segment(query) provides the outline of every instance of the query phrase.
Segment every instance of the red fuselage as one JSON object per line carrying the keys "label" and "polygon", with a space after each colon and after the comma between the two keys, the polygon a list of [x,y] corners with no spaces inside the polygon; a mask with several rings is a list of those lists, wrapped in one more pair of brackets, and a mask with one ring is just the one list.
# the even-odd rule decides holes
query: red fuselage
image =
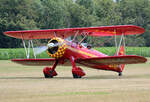
{"label": "red fuselage", "polygon": [[[93,49],[88,49],[87,47],[74,43],[67,41],[65,41],[66,45],[65,55],[64,53],[63,58],[63,59],[67,59],[65,58],[69,59],[70,57],[74,57],[74,59],[82,59],[87,58],[100,57],[104,57],[109,55],[106,55],[100,52]],[[104,70],[109,70],[118,72],[122,72],[124,65],[99,65],[91,64],[87,65],[87,63],[85,66],[92,68]]]}

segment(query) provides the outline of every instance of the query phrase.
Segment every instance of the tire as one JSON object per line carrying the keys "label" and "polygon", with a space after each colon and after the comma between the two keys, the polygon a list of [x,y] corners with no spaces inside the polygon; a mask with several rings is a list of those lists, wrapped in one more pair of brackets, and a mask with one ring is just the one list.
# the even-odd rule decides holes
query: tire
{"label": "tire", "polygon": [[44,74],[45,79],[46,78],[48,78],[50,77],[46,74]]}
{"label": "tire", "polygon": [[75,74],[73,74],[73,78],[82,78],[82,77]]}
{"label": "tire", "polygon": [[118,76],[122,76],[122,72],[119,72]]}
{"label": "tire", "polygon": [[47,78],[53,78],[52,74],[51,76],[49,72],[49,75],[44,73],[44,77]]}
{"label": "tire", "polygon": [[53,74],[52,76],[53,72],[51,69],[49,73],[49,78],[53,78]]}

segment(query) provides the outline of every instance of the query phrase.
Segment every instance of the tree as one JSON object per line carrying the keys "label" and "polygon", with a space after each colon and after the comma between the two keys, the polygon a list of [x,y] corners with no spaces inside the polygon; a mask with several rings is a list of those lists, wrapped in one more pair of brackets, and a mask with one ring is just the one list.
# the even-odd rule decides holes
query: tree
{"label": "tree", "polygon": [[66,8],[63,0],[62,1],[58,0],[44,0],[40,3],[42,3],[43,9],[41,12],[40,17],[40,21],[41,25],[40,23],[41,27],[39,28],[45,28],[43,29],[48,28],[54,29],[55,27],[55,29],[58,28],[63,28],[67,26],[67,22],[65,21],[69,18],[67,18],[68,16],[68,12],[66,12]]}
{"label": "tree", "polygon": [[4,30],[5,31],[12,30],[12,31],[17,30],[22,30],[33,29],[37,29],[36,23],[35,21],[36,17],[35,13],[36,11],[37,10],[33,9],[33,3],[36,3],[32,0],[10,0],[12,1],[8,0],[0,0],[0,40],[1,38],[0,43],[1,43],[0,47],[4,48],[7,47],[19,47],[20,45],[20,40],[15,40],[17,39],[7,37],[3,35]]}
{"label": "tree", "polygon": [[[143,39],[145,39],[146,43],[146,46],[150,46],[149,40],[150,36],[148,30],[150,28],[148,28],[150,21],[150,1],[148,0],[121,0],[119,5],[121,14],[121,24],[130,24],[140,26],[145,28],[146,30],[145,34],[141,35],[141,39],[145,40]],[[138,41],[137,43],[142,43],[142,40],[140,40],[141,42]],[[130,36],[129,39],[131,39]],[[133,41],[135,40],[130,40]]]}
{"label": "tree", "polygon": [[[133,44],[140,43],[140,45],[136,44],[139,46],[150,46],[149,38],[150,38],[149,30],[150,26],[150,1],[148,0],[116,0],[114,3],[114,0],[59,0],[6,0],[0,0],[0,47],[4,48],[7,47],[20,47],[20,40],[18,40],[3,35],[2,32],[10,30],[14,31],[15,30],[41,29],[55,29],[59,28],[80,27],[98,26],[113,25],[123,25],[130,24],[140,26],[145,28],[146,30],[145,34],[137,36],[136,35],[136,39],[133,37],[127,37],[128,42],[130,42]],[[92,41],[93,37],[87,37],[86,41],[91,42],[94,46],[98,45],[98,43],[93,40]],[[103,39],[99,38],[94,38],[96,39],[105,42]],[[109,42],[109,43],[106,44],[110,46],[113,44]],[[43,39],[39,41],[43,43]]]}

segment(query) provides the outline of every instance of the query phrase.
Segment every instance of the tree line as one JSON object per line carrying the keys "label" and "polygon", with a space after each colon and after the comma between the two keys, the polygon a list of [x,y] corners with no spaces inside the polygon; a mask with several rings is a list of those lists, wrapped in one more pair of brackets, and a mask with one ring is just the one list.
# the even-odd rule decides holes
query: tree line
{"label": "tree line", "polygon": [[[82,27],[99,26],[122,25],[127,25],[127,24],[140,26],[144,28],[145,28],[146,32],[143,35],[129,36],[126,37],[127,42],[126,45],[131,46],[150,46],[150,36],[149,32],[150,26],[150,0],[115,0],[117,1],[111,0],[0,0],[0,48],[11,48],[22,47],[21,42],[22,41],[14,38],[12,38],[8,37],[2,34],[5,31],[28,30],[39,29],[55,29],[59,28]],[[94,40],[91,39],[95,39],[104,43],[102,46],[106,45],[110,46],[113,45],[112,41],[113,39],[108,40],[110,41],[105,41],[105,38],[99,38],[87,37],[86,41],[97,47],[98,43]],[[41,43],[45,41],[41,40],[38,42]]]}

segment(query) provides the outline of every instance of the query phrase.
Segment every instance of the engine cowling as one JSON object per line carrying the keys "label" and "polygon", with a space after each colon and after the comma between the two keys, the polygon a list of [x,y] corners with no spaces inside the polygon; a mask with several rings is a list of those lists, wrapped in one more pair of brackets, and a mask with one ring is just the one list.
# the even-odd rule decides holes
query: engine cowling
{"label": "engine cowling", "polygon": [[48,46],[47,52],[50,57],[57,58],[57,59],[63,57],[64,53],[65,55],[66,48],[66,44],[64,40],[60,38],[54,37],[56,38],[52,38],[48,43],[48,45],[52,45],[52,47]]}

